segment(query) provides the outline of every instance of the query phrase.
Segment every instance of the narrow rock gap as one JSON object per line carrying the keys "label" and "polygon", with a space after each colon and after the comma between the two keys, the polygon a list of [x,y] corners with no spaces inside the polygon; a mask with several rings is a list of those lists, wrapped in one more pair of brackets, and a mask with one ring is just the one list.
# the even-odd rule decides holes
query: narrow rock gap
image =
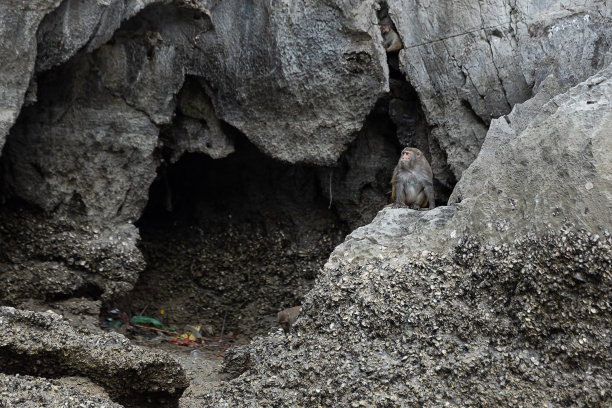
{"label": "narrow rock gap", "polygon": [[[389,68],[389,82],[390,92],[388,97],[382,98],[377,108],[395,128],[395,138],[399,144],[395,157],[399,157],[399,153],[403,147],[409,146],[418,148],[423,152],[430,163],[434,174],[434,187],[437,206],[446,205],[457,181],[448,165],[446,154],[440,147],[439,142],[432,136],[431,127],[428,123],[422,108],[419,96],[409,79],[400,67],[400,51],[387,52],[387,61]],[[396,30],[394,23],[390,17],[388,4],[382,0],[377,15],[380,23],[391,24],[392,29]]]}

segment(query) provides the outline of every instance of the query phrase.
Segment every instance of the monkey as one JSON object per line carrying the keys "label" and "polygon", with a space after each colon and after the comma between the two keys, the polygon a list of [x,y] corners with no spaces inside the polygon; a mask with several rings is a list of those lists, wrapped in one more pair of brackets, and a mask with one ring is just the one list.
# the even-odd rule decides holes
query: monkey
{"label": "monkey", "polygon": [[392,187],[392,195],[393,207],[396,208],[407,206],[413,209],[419,209],[427,206],[431,209],[435,208],[433,184],[433,174],[430,165],[420,150],[415,148],[406,147],[402,150],[400,158],[394,170],[391,181]]}
{"label": "monkey", "polygon": [[288,333],[293,325],[297,319],[302,307],[301,305],[293,307],[278,312],[278,320],[279,324],[283,329],[285,333]]}
{"label": "monkey", "polygon": [[387,53],[398,51],[403,48],[402,42],[399,36],[396,31],[392,28],[391,24],[381,24],[380,29],[381,29],[381,33],[383,37],[383,45]]}

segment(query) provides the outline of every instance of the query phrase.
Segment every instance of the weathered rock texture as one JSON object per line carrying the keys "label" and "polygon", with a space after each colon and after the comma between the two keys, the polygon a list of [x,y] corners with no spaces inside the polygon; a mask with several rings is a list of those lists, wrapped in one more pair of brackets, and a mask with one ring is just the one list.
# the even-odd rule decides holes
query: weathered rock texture
{"label": "weathered rock texture", "polygon": [[478,158],[464,174],[450,198],[450,202],[461,202],[455,224],[460,230],[463,225],[466,230],[483,229],[492,240],[510,240],[515,233],[541,233],[547,230],[556,229],[567,223],[594,232],[600,232],[609,227],[612,216],[612,104],[612,64],[605,69],[567,92],[542,103],[558,88],[555,77],[549,77],[550,85],[543,85],[541,94],[524,104],[516,106],[512,113],[493,122]]}
{"label": "weathered rock texture", "polygon": [[0,297],[2,304],[16,306],[29,299],[52,302],[77,297],[85,296],[91,299],[106,300],[129,291],[137,280],[139,272],[144,268],[144,261],[141,254],[136,248],[136,243],[139,237],[137,229],[132,225],[128,224],[120,226],[115,225],[97,226],[84,225],[71,220],[54,220],[35,210],[3,208],[0,212]]}
{"label": "weathered rock texture", "polygon": [[36,66],[38,72],[47,70],[66,61],[80,50],[91,52],[109,40],[120,26],[123,21],[130,18],[150,4],[164,2],[160,0],[100,0],[83,2],[78,0],[63,0],[57,8],[45,16],[38,29],[36,36],[38,47]]}
{"label": "weathered rock texture", "polygon": [[[128,295],[126,301],[137,312],[152,306],[163,309],[177,328],[187,324],[211,325],[218,336],[224,324],[226,334],[230,332],[248,335],[263,333],[278,324],[273,320],[280,308],[295,306],[312,287],[315,278],[333,248],[341,242],[348,231],[338,221],[327,200],[317,194],[319,183],[316,168],[281,163],[266,156],[244,140],[238,139],[235,154],[219,160],[204,159],[196,155],[187,155],[167,169],[167,183],[156,181],[151,190],[151,201],[139,223],[142,240],[139,244],[148,265],[140,276],[136,286],[142,289]],[[175,212],[166,211],[168,202]]]}
{"label": "weathered rock texture", "polygon": [[4,373],[34,375],[47,377],[78,376],[86,377],[95,383],[104,387],[113,399],[120,402],[126,401],[131,405],[138,405],[138,401],[169,405],[175,405],[182,392],[188,385],[185,374],[178,363],[163,353],[148,351],[133,345],[123,336],[115,333],[95,334],[85,331],[75,332],[61,316],[52,312],[42,313],[29,312],[7,307],[0,307],[0,329],[3,333],[0,342],[0,364]]}
{"label": "weathered rock texture", "polygon": [[[267,154],[292,163],[301,162],[328,164],[335,162],[347,143],[353,139],[353,133],[360,129],[366,116],[382,93],[389,89],[384,51],[378,43],[380,36],[371,2],[330,0],[324,1],[300,0],[256,3],[236,1],[223,1],[211,11],[214,30],[204,34],[194,40],[195,47],[204,51],[199,70],[215,90],[215,105],[221,118],[241,130],[256,145]],[[207,58],[203,58],[211,49],[217,51]]]}
{"label": "weathered rock texture", "polygon": [[385,209],[372,223],[353,232],[344,243],[335,250],[329,261],[358,258],[383,257],[390,251],[408,254],[417,254],[424,250],[443,251],[454,244],[460,236],[474,233],[483,235],[491,243],[512,242],[517,235],[539,234],[560,229],[567,225],[599,234],[612,227],[612,170],[609,158],[612,153],[612,64],[584,82],[556,96],[562,87],[553,75],[548,78],[537,95],[525,103],[517,105],[511,114],[493,121],[480,155],[458,183],[449,202],[453,205],[421,214],[408,210]]}
{"label": "weathered rock texture", "polygon": [[449,255],[411,258],[404,256],[329,267],[319,276],[318,283],[306,298],[302,314],[294,326],[295,334],[286,336],[280,331],[230,352],[226,360],[226,368],[235,378],[207,399],[207,405],[219,407],[262,406],[423,406],[558,406],[569,405],[603,407],[612,403],[610,371],[612,367],[610,353],[612,324],[609,294],[612,285],[610,236],[596,238],[585,233],[567,232],[534,239],[520,239],[514,245],[482,246],[477,241],[465,241]]}
{"label": "weathered rock texture", "polygon": [[80,389],[74,384],[91,386],[84,378],[75,378],[67,381],[44,379],[46,378],[20,375],[7,375],[0,373],[0,405],[6,407],[12,407],[33,408],[51,406],[59,408],[120,408],[124,406],[113,402],[104,394],[93,394],[84,389]]}
{"label": "weathered rock texture", "polygon": [[5,138],[18,115],[24,100],[34,68],[36,53],[36,32],[43,17],[59,4],[61,0],[37,0],[33,1],[7,0],[0,3],[0,57],[3,62],[0,73],[0,149],[4,146]]}
{"label": "weathered rock texture", "polygon": [[[537,97],[494,123],[482,153],[461,181],[455,193],[463,195],[461,203],[425,212],[385,208],[371,224],[354,232],[334,252],[303,303],[303,313],[294,326],[296,333],[287,337],[278,332],[229,353],[225,369],[236,378],[207,399],[212,406],[382,406],[405,404],[411,406],[558,406],[569,405],[603,407],[612,403],[611,380],[612,311],[609,294],[612,289],[612,213],[609,209],[612,190],[608,159],[612,153],[610,132],[612,71],[608,68],[541,106],[556,88],[552,79]],[[478,167],[489,160],[496,161],[488,164],[486,174]]]}
{"label": "weathered rock texture", "polygon": [[[288,162],[333,163],[358,131],[378,98],[388,89],[387,68],[377,29],[375,10],[366,2],[355,7],[323,2],[308,2],[295,5],[233,2],[101,2],[85,3],[68,0],[45,18],[38,32],[38,77],[31,83],[39,102],[23,110],[4,151],[5,170],[4,179],[8,192],[58,216],[79,217],[89,222],[112,221],[118,223],[133,222],[141,215],[160,160],[155,149],[161,144],[170,151],[169,161],[175,162],[183,152],[202,152],[219,159],[234,151],[230,123],[266,153]],[[177,108],[177,96],[189,74],[190,79]],[[170,129],[159,138],[159,128],[171,125]]]}
{"label": "weathered rock texture", "polygon": [[[333,164],[356,134],[379,97],[388,89],[388,71],[377,28],[376,1],[296,1],[249,3],[233,1],[131,1],[83,2],[68,0],[27,7],[12,1],[5,10],[7,34],[4,61],[16,61],[16,52],[27,57],[28,64],[7,65],[3,135],[13,124],[28,86],[41,99],[12,131],[13,141],[3,155],[9,163],[6,180],[13,193],[45,209],[72,215],[80,209],[91,219],[133,220],[140,215],[159,160],[154,156],[159,127],[174,122],[168,138],[173,162],[183,151],[200,151],[220,158],[232,151],[231,137],[224,130],[219,119],[234,126],[267,154],[286,161]],[[577,7],[537,2],[508,3],[503,1],[469,5],[429,4],[392,0],[385,4],[406,46],[400,53],[402,68],[421,99],[426,120],[434,127],[428,141],[410,137],[397,130],[399,142],[421,144],[429,150],[437,180],[448,190],[460,174],[476,156],[491,118],[508,113],[514,104],[528,99],[551,71],[564,86],[573,85],[602,66],[610,44],[610,10],[603,1],[588,1]],[[184,103],[177,113],[175,100],[187,74],[196,77],[203,87],[192,98],[201,109],[191,110]],[[414,121],[416,108],[396,94],[389,103],[389,116],[396,125]],[[38,41],[37,73],[74,60],[46,77],[30,81],[35,54],[34,41]],[[368,191],[359,191],[368,202]],[[368,182],[356,181],[366,190]],[[8,48],[8,40],[19,46]]]}
{"label": "weathered rock texture", "polygon": [[612,43],[612,10],[608,1],[600,0],[581,2],[491,0],[470,2],[449,2],[402,0],[388,0],[390,15],[398,28],[405,47],[400,53],[400,60],[407,76],[418,92],[428,121],[434,127],[432,134],[448,156],[448,162],[458,178],[477,156],[491,120],[508,113],[516,103],[523,102],[535,94],[543,80],[552,74],[566,87],[574,85],[590,76],[605,65],[606,55]]}
{"label": "weathered rock texture", "polygon": [[[143,267],[133,223],[142,216],[157,171],[162,181],[185,153],[204,154],[216,159],[228,157],[244,137],[266,154],[284,162],[331,166],[317,171],[319,188],[307,192],[330,201],[352,227],[364,223],[384,201],[386,184],[401,144],[415,144],[431,158],[438,188],[446,199],[459,176],[464,176],[451,200],[454,205],[425,213],[389,209],[381,212],[373,224],[354,233],[332,256],[318,284],[304,302],[304,322],[295,337],[260,340],[245,351],[234,372],[248,371],[211,400],[212,405],[256,402],[262,405],[329,404],[394,404],[397,397],[413,405],[539,405],[550,404],[609,405],[609,304],[601,300],[609,290],[610,166],[610,69],[575,86],[610,63],[612,12],[608,1],[592,0],[575,4],[553,1],[418,2],[410,0],[262,0],[157,1],[153,0],[45,1],[8,0],[0,9],[0,144],[2,152],[2,196],[21,207],[24,201],[36,208],[25,211],[3,205],[0,302],[23,305],[26,297],[67,306],[71,297],[88,296],[96,302],[127,293]],[[392,18],[406,48],[387,60],[377,24],[385,12]],[[251,188],[233,183],[232,204],[245,214]],[[494,245],[484,248],[463,239],[455,252],[448,252],[466,235]],[[252,220],[267,225],[273,214],[257,209]],[[227,177],[220,170],[205,175],[221,184]],[[490,136],[474,165],[465,171],[476,158],[491,124]],[[316,238],[302,234],[288,247]],[[284,274],[276,271],[262,277],[262,283]],[[316,253],[304,265],[314,270]],[[426,249],[441,256],[427,258]],[[304,193],[297,182],[292,192]]]}

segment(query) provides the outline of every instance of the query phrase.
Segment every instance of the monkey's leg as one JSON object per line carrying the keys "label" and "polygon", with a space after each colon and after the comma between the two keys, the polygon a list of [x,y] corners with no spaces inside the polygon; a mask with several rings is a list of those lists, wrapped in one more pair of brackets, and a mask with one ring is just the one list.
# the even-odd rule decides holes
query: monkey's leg
{"label": "monkey's leg", "polygon": [[424,191],[427,198],[427,200],[429,204],[429,209],[434,209],[435,207],[434,191],[433,186],[432,184],[427,183],[425,186]]}

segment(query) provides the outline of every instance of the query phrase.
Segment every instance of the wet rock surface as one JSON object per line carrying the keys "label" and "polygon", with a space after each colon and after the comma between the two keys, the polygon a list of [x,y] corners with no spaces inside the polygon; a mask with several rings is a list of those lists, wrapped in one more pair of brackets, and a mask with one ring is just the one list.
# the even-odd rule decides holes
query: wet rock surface
{"label": "wet rock surface", "polygon": [[5,374],[34,375],[40,377],[49,377],[82,376],[103,387],[113,399],[128,406],[147,406],[151,404],[176,405],[179,397],[188,384],[184,371],[175,360],[163,353],[149,351],[133,345],[123,336],[112,332],[107,334],[93,333],[87,330],[75,331],[61,316],[51,312],[38,313],[0,306],[0,329],[4,333],[0,342],[0,362]]}

